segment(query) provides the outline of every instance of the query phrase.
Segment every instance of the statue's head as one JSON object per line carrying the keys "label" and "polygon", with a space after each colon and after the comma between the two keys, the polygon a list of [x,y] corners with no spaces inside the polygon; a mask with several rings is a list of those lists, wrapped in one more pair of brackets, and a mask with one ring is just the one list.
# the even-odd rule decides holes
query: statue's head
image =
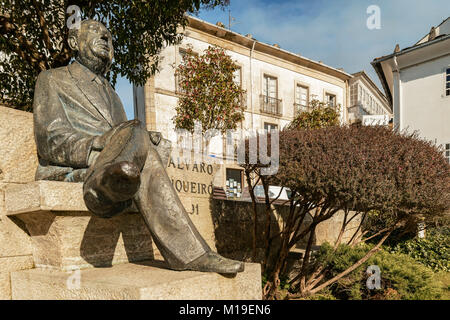
{"label": "statue's head", "polygon": [[70,48],[76,52],[76,60],[87,67],[95,73],[103,75],[108,71],[113,59],[114,53],[111,34],[107,28],[100,22],[93,20],[83,20],[80,24],[79,28],[73,28],[69,30],[68,43]]}

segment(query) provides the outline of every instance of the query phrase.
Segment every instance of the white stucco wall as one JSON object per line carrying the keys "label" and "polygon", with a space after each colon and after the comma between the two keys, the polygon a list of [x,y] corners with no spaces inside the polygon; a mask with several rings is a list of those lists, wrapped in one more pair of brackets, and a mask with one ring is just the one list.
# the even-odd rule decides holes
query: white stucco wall
{"label": "white stucco wall", "polygon": [[[241,68],[241,74],[242,88],[247,91],[247,107],[245,113],[244,129],[257,129],[264,128],[264,122],[276,124],[281,128],[287,125],[292,119],[294,115],[295,89],[296,82],[309,86],[309,94],[310,100],[314,97],[322,101],[325,99],[325,92],[335,94],[337,103],[341,105],[342,121],[344,121],[344,111],[347,106],[345,99],[345,82],[340,86],[278,66],[264,61],[253,58],[251,69],[250,67],[250,57],[230,50],[225,50]],[[174,67],[180,63],[181,59],[179,49],[191,46],[194,52],[201,54],[210,46],[207,42],[185,36],[180,46],[170,46],[163,49],[161,53],[162,60],[160,66],[160,71],[154,76],[154,85],[156,89],[155,107],[157,131],[161,131],[165,137],[174,138],[174,125],[172,119],[175,115],[175,109],[177,102],[177,98],[166,93],[161,93],[161,89],[168,92],[175,92],[175,86]],[[282,100],[283,115],[279,117],[259,113],[260,108],[259,104],[264,73],[278,78],[278,98]],[[252,81],[250,77],[250,69],[252,73]]]}
{"label": "white stucco wall", "polygon": [[439,144],[450,143],[450,96],[445,96],[445,70],[450,67],[450,54],[443,57],[404,69],[400,70],[401,115],[400,116],[401,129],[409,128],[410,131],[415,130],[419,131],[420,136],[428,140],[435,141]]}

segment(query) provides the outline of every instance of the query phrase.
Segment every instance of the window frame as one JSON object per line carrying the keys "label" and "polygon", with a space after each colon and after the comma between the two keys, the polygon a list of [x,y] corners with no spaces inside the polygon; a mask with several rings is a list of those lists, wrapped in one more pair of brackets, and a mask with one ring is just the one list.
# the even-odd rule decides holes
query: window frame
{"label": "window frame", "polygon": [[[232,171],[239,171],[240,175],[240,193],[239,191],[237,192],[241,194],[240,195],[240,197],[230,197],[233,198],[238,198],[242,197],[242,195],[244,187],[244,169],[232,168],[227,167],[226,169],[225,167],[225,190],[227,198],[229,198],[229,189],[231,189],[229,185],[228,187],[226,184],[229,179],[227,179],[229,170]],[[238,188],[239,188],[239,186],[235,187]]]}
{"label": "window frame", "polygon": [[327,96],[333,96],[334,98],[334,105],[331,107],[336,108],[337,106],[337,94],[334,92],[325,90],[324,93],[324,104],[325,102],[328,106],[328,101]]}
{"label": "window frame", "polygon": [[270,128],[272,131],[272,129],[274,130],[278,130],[279,126],[278,124],[270,122],[264,122],[263,125],[264,130],[270,131],[268,130],[270,129],[266,129],[266,125],[271,126],[269,127],[273,127],[275,128]]}
{"label": "window frame", "polygon": [[444,97],[450,97],[450,65],[446,67],[444,69]]}
{"label": "window frame", "polygon": [[[299,81],[294,81],[294,104],[293,102],[294,108],[294,117],[302,106],[301,104],[297,103],[297,88],[300,87],[306,90],[306,105],[304,106],[306,110],[308,110],[310,106],[310,95],[311,97],[310,90],[310,85],[306,83]],[[300,103],[301,101],[301,96],[300,98]]]}
{"label": "window frame", "polygon": [[[278,74],[265,70],[261,70],[260,73],[261,78],[260,83],[260,98],[259,102],[260,104],[260,108],[259,112],[262,114],[270,114],[275,117],[282,117],[283,115],[282,99],[279,96],[280,89],[280,85],[279,81],[280,77]],[[270,96],[268,91],[269,87],[266,88],[266,95],[264,92],[266,85],[266,78],[270,78],[275,79],[276,86],[275,89],[275,97]],[[273,101],[270,100],[273,99]]]}
{"label": "window frame", "polygon": [[[181,64],[183,60],[183,56],[182,52],[185,52],[183,53],[187,54],[187,51],[190,49],[192,50],[192,55],[199,56],[199,53],[193,50],[193,48],[191,48],[189,46],[178,46],[176,49],[176,65],[177,67]],[[178,78],[175,74],[174,79],[175,77],[175,93],[178,94],[182,95],[185,93],[180,89],[179,84]]]}
{"label": "window frame", "polygon": [[[272,74],[264,72],[263,74],[262,83],[262,89],[261,91],[264,96],[273,98],[278,99],[279,84],[278,83],[278,77]],[[269,86],[266,88],[265,82],[266,82],[265,78],[270,78],[275,80],[275,97],[271,97],[269,94]],[[264,89],[268,90],[265,92],[268,94],[264,94]]]}

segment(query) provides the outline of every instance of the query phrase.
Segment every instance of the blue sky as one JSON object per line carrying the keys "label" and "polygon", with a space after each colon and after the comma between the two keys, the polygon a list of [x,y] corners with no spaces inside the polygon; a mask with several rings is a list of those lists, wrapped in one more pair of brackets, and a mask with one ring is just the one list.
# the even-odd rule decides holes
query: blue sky
{"label": "blue sky", "polygon": [[[228,27],[229,9],[235,20],[230,30],[243,34],[251,34],[259,41],[271,44],[277,43],[284,49],[317,61],[321,60],[326,64],[336,68],[344,68],[345,72],[353,73],[364,69],[379,86],[379,81],[370,63],[374,58],[392,53],[397,42],[401,49],[412,45],[428,32],[431,26],[435,26],[450,16],[450,0],[444,0],[294,0],[279,1],[259,0],[231,0],[231,5],[224,10],[218,9],[200,12],[199,18],[214,24],[220,20]],[[120,78],[116,86],[116,90],[121,98],[129,118],[134,119],[132,86],[126,79]],[[370,5],[379,5],[381,16],[381,29],[368,30],[366,23],[369,16],[366,11]]]}

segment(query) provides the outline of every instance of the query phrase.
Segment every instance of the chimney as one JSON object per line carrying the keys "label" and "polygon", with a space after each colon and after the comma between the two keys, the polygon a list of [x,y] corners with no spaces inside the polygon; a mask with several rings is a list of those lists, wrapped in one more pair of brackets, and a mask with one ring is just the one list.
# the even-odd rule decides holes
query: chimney
{"label": "chimney", "polygon": [[431,41],[435,39],[436,37],[437,36],[435,27],[432,27],[429,33],[429,36],[428,41]]}
{"label": "chimney", "polygon": [[275,46],[273,47],[280,48],[279,44],[276,43],[272,45]]}
{"label": "chimney", "polygon": [[225,28],[225,25],[221,22],[220,21],[216,23],[216,26],[223,28]]}

